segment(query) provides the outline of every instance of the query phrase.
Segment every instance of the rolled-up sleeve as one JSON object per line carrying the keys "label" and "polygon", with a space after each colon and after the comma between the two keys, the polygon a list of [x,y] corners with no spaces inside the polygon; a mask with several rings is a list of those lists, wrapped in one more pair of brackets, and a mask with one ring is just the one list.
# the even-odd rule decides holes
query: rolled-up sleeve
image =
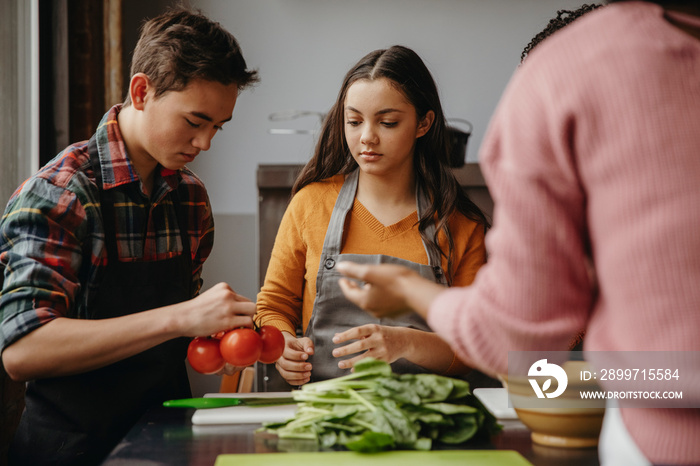
{"label": "rolled-up sleeve", "polygon": [[68,316],[80,287],[79,272],[83,262],[82,237],[87,233],[86,214],[83,203],[76,194],[64,188],[55,186],[43,178],[33,178],[22,186],[10,201],[0,224],[0,263],[3,267],[4,277],[0,299],[0,350],[45,323],[57,317]]}

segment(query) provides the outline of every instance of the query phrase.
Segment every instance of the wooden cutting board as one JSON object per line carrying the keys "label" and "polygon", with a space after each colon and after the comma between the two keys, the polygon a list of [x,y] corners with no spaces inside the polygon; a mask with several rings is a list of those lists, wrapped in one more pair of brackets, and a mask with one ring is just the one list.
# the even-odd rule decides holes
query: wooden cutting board
{"label": "wooden cutting board", "polygon": [[223,454],[218,456],[214,466],[327,466],[401,466],[421,464],[427,466],[527,466],[532,464],[516,451],[502,450],[434,450],[432,451],[393,451],[370,454],[366,454],[349,451],[327,452],[275,453],[243,454]]}

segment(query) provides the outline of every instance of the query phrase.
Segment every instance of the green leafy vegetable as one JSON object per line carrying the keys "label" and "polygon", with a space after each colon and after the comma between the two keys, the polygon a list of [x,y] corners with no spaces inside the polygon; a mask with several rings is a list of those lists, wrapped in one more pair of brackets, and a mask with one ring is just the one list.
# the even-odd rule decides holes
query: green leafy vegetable
{"label": "green leafy vegetable", "polygon": [[298,405],[294,418],[282,423],[267,424],[260,430],[277,434],[279,439],[312,439],[322,448],[342,447],[361,452],[373,452],[391,449],[431,450],[433,442],[449,444],[464,443],[481,431],[491,435],[502,428],[493,417],[470,392],[469,384],[462,380],[431,374],[394,374],[389,364],[372,358],[366,358],[356,364],[354,372],[345,376],[304,385],[301,389],[293,392],[293,396]]}

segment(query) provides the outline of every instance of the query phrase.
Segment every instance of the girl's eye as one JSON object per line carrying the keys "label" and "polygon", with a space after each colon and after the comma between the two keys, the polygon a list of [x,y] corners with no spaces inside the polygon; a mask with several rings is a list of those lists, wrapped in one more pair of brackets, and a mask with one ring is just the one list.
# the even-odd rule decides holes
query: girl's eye
{"label": "girl's eye", "polygon": [[389,128],[395,127],[398,123],[399,122],[382,122],[382,125]]}
{"label": "girl's eye", "polygon": [[359,125],[360,123],[359,121],[349,120],[348,120],[346,124],[354,127]]}

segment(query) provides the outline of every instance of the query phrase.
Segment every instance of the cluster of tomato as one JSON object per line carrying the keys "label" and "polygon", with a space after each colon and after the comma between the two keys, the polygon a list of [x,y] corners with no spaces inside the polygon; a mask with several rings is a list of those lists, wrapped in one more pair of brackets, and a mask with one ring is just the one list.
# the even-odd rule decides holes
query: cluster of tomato
{"label": "cluster of tomato", "polygon": [[195,337],[188,346],[187,358],[191,366],[195,371],[205,374],[213,374],[219,372],[226,363],[239,367],[250,366],[257,361],[267,364],[275,362],[282,355],[285,345],[285,341],[281,331],[274,327],[265,325],[256,329],[246,328],[239,328],[208,337]]}

